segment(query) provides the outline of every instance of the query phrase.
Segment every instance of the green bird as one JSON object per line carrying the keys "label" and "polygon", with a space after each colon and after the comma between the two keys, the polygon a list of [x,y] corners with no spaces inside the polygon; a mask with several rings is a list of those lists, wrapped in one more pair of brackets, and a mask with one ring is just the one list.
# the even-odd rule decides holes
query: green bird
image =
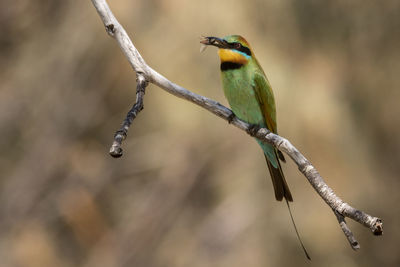
{"label": "green bird", "polygon": [[[211,37],[203,37],[201,41],[202,45],[212,45],[219,48],[218,52],[221,62],[220,69],[224,93],[234,114],[240,119],[250,124],[268,128],[272,133],[277,133],[276,109],[273,91],[269,82],[262,68],[256,58],[248,42],[242,37],[238,35],[231,35],[223,38]],[[307,257],[310,258],[300,238],[289,207],[289,201],[293,201],[292,195],[286,181],[280,164],[280,160],[285,161],[283,154],[273,146],[256,139],[263,151],[272,180],[276,200],[280,201],[285,198],[297,235]]]}

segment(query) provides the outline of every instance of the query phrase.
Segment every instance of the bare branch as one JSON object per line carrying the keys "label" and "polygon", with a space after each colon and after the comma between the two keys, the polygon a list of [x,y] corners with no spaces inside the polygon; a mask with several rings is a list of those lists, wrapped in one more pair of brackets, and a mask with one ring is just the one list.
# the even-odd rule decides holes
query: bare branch
{"label": "bare branch", "polygon": [[189,91],[182,87],[170,81],[147,65],[133,44],[125,31],[115,18],[105,0],[91,0],[101,18],[109,34],[114,37],[134,70],[145,78],[145,80],[154,84],[176,96],[187,100],[200,106],[218,116],[224,119],[238,128],[245,131],[250,135],[270,144],[289,155],[317,192],[327,204],[331,207],[335,214],[344,233],[348,239],[353,249],[359,249],[358,243],[353,236],[344,219],[346,217],[350,218],[371,229],[375,235],[380,235],[383,233],[382,220],[376,217],[374,217],[352,207],[337,196],[334,192],[325,182],[313,165],[286,139],[271,132],[265,128],[257,128],[237,118],[231,110],[217,102]]}
{"label": "bare branch", "polygon": [[127,137],[127,133],[131,124],[136,117],[139,112],[143,109],[143,100],[147,83],[145,79],[142,74],[138,73],[137,76],[136,102],[127,114],[127,115],[122,124],[120,129],[115,133],[114,137],[114,141],[111,147],[109,152],[111,156],[117,158],[123,155],[122,145],[122,141]]}

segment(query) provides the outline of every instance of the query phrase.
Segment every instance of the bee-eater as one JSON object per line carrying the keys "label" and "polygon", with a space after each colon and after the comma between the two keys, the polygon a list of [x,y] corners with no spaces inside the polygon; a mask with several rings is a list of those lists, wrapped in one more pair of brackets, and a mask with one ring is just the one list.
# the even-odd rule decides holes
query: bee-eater
{"label": "bee-eater", "polygon": [[[221,63],[220,68],[224,93],[234,114],[240,119],[250,124],[268,128],[272,133],[277,133],[276,108],[273,92],[270,84],[262,68],[256,58],[248,42],[242,37],[238,35],[231,35],[223,38],[211,37],[203,37],[201,41],[202,45],[212,45],[219,48],[218,52]],[[276,200],[280,201],[285,197],[293,223],[301,244],[308,259],[309,257],[301,241],[294,223],[288,202],[293,200],[292,196],[287,184],[280,164],[280,160],[285,161],[283,154],[273,146],[260,140],[256,139],[263,151],[272,180]]]}

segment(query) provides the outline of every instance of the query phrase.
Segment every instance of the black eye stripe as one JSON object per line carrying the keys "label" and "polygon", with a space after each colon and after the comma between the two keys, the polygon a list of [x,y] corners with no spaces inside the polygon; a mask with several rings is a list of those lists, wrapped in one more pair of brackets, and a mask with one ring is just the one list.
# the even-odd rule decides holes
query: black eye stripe
{"label": "black eye stripe", "polygon": [[243,52],[249,56],[251,56],[251,52],[249,48],[244,46],[241,46],[239,50],[239,51]]}
{"label": "black eye stripe", "polygon": [[[234,49],[242,52],[248,55],[249,56],[251,56],[252,55],[250,49],[248,47],[244,46],[239,43],[234,42],[232,43],[228,43],[231,45],[232,49]],[[241,47],[237,48],[234,46],[238,44],[240,44],[240,46]]]}

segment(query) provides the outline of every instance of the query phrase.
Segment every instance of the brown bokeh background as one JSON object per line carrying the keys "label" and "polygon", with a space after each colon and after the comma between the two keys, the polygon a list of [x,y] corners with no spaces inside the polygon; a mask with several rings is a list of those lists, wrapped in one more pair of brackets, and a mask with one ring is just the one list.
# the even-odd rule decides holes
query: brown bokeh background
{"label": "brown bokeh background", "polygon": [[0,266],[62,267],[143,266],[392,266],[400,266],[399,194],[400,152],[399,79],[400,61],[400,2],[395,0],[381,1],[316,1],[312,0],[256,1],[111,0],[111,8],[147,62],[166,77],[188,89],[226,104],[221,88],[216,50],[211,48],[199,54],[199,36],[241,34],[248,39],[274,88],[278,111],[279,133],[287,138],[311,160],[331,187],[347,202],[384,220],[385,235],[375,238],[367,228],[353,222],[348,222],[361,244],[361,251],[353,252],[343,235],[332,212],[314,191],[290,160],[283,166],[295,200],[292,206],[299,230],[314,261],[307,262],[297,241],[285,204],[274,200],[272,187],[261,151],[250,137],[203,109],[175,97],[152,85],[147,88],[144,109],[135,121],[124,144],[125,155],[117,160],[107,154],[113,135],[135,98],[135,76],[115,41],[105,33],[103,25],[90,1],[26,1],[3,0],[0,5],[1,34],[0,39],[0,133]]}

